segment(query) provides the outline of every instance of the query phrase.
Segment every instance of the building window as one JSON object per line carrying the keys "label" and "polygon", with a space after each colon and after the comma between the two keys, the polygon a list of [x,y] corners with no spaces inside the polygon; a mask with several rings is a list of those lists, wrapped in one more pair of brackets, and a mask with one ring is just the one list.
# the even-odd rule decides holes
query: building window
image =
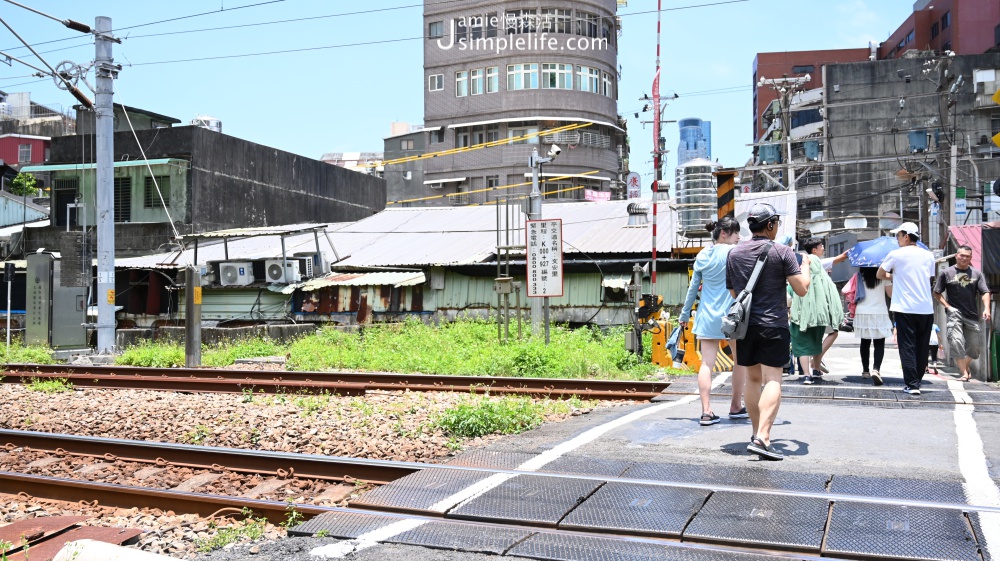
{"label": "building window", "polygon": [[541,29],[548,32],[568,34],[572,32],[572,11],[561,9],[550,9],[546,8],[541,10]]}
{"label": "building window", "polygon": [[458,205],[468,205],[470,201],[469,200],[468,187],[461,184],[456,186],[456,196],[451,197],[453,204]]}
{"label": "building window", "polygon": [[[500,187],[500,181],[499,176],[493,175],[495,176],[488,176],[485,178],[486,182],[486,188],[491,190]],[[483,198],[484,202],[489,200],[489,192],[483,194]]]}
{"label": "building window", "polygon": [[941,31],[950,27],[950,21],[951,19],[950,14],[950,10],[942,16],[941,21]]}
{"label": "building window", "polygon": [[114,178],[113,182],[114,194],[114,222],[119,223],[130,222],[131,218],[131,178],[127,177]]}
{"label": "building window", "polygon": [[456,97],[463,97],[468,95],[468,87],[469,75],[468,71],[456,72],[455,85],[455,91]]}
{"label": "building window", "polygon": [[31,144],[20,144],[18,147],[18,162],[31,162],[32,148]]}
{"label": "building window", "polygon": [[464,148],[470,146],[470,134],[468,129],[456,129],[455,134],[456,141],[455,146],[457,148]]}
{"label": "building window", "polygon": [[435,39],[442,38],[444,34],[444,23],[440,21],[428,23],[428,39]]}
{"label": "building window", "polygon": [[907,44],[913,43],[915,40],[915,31],[911,30],[908,35],[907,35],[905,40]]}
{"label": "building window", "polygon": [[494,142],[499,141],[500,137],[500,128],[498,124],[492,124],[486,126],[485,133],[485,138],[486,142]]}
{"label": "building window", "polygon": [[931,39],[936,38],[939,34],[940,30],[939,29],[939,24],[938,22],[934,22],[931,27]]}
{"label": "building window", "polygon": [[512,91],[528,89],[538,89],[538,64],[532,63],[530,64],[520,64],[508,65],[507,69],[508,77],[507,91]]}
{"label": "building window", "polygon": [[600,18],[595,14],[579,11],[578,10],[576,17],[576,34],[594,38],[598,37],[599,24]]}
{"label": "building window", "polygon": [[535,32],[537,28],[537,23],[538,16],[536,10],[532,9],[527,9],[523,10],[510,10],[506,12],[506,28],[508,34],[527,33]]}
{"label": "building window", "polygon": [[471,95],[481,95],[483,92],[483,79],[483,70],[481,69],[471,70],[471,79],[470,83],[471,91]]}
{"label": "building window", "polygon": [[593,68],[582,66],[577,66],[577,90],[595,93],[600,93],[600,88],[601,72]]}
{"label": "building window", "polygon": [[454,26],[455,34],[454,41],[459,42],[467,39],[468,31],[468,23],[467,18],[461,17],[454,20]]}
{"label": "building window", "polygon": [[486,15],[486,36],[489,38],[493,38],[497,37],[498,21],[498,17],[496,12],[492,12],[487,14]]}
{"label": "building window", "polygon": [[792,67],[792,72],[796,74],[802,74],[811,73],[815,72],[815,65],[797,65]]}
{"label": "building window", "polygon": [[566,64],[542,63],[542,88],[557,89],[573,89],[573,84],[572,65]]}
{"label": "building window", "polygon": [[432,92],[437,91],[443,90],[443,74],[437,74],[428,76],[428,90]]}
{"label": "building window", "polygon": [[[518,123],[510,123],[508,126],[508,144],[538,144],[539,140],[537,135],[538,131],[538,127],[534,124]],[[534,135],[529,138],[522,138],[528,135]]]}
{"label": "building window", "polygon": [[[145,177],[143,208],[149,209],[158,208],[161,206],[161,194],[162,200],[166,207],[170,206],[170,176],[155,176],[155,184],[153,177]],[[157,193],[157,185],[159,188],[159,193]]]}
{"label": "building window", "polygon": [[951,49],[951,43],[950,41],[945,43],[942,46],[942,51],[950,51]]}
{"label": "building window", "polygon": [[499,89],[499,67],[494,66],[486,68],[486,93],[497,93]]}
{"label": "building window", "polygon": [[610,73],[604,72],[603,75],[603,94],[607,97],[614,97],[613,86],[613,81]]}
{"label": "building window", "polygon": [[469,16],[469,25],[471,32],[470,39],[474,40],[483,38],[484,23],[482,15]]}
{"label": "building window", "polygon": [[430,143],[435,144],[444,143],[444,133],[443,128],[439,128],[430,132]]}
{"label": "building window", "polygon": [[400,141],[400,146],[401,150],[414,150],[414,139],[406,139]]}

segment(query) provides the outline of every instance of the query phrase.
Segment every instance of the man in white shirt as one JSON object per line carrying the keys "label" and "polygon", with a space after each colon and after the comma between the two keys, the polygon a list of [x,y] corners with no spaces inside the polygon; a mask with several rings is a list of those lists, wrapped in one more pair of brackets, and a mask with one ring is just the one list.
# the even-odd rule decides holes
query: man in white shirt
{"label": "man in white shirt", "polygon": [[890,233],[894,234],[900,247],[887,255],[877,273],[877,278],[894,282],[891,309],[894,313],[897,332],[897,341],[905,385],[904,392],[914,395],[920,395],[920,385],[928,362],[930,333],[933,326],[933,300],[931,292],[931,280],[936,272],[932,253],[917,246],[919,235],[918,225],[906,221]]}

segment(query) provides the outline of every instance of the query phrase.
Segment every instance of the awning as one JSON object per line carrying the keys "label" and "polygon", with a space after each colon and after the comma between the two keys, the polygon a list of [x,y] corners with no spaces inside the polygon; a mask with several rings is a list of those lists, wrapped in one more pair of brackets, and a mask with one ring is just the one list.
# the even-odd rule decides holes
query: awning
{"label": "awning", "polygon": [[[78,170],[86,170],[95,169],[96,164],[90,163],[80,163],[76,164],[61,164],[49,165],[25,166],[19,171],[36,173],[41,172]],[[144,166],[148,165],[152,166],[156,165],[179,164],[187,165],[189,162],[185,160],[172,158],[165,158],[161,159],[122,161],[114,162],[114,168]]]}
{"label": "awning", "polygon": [[385,286],[402,287],[419,285],[426,282],[426,278],[423,272],[405,271],[399,272],[344,273],[338,272],[331,273],[325,276],[309,280],[302,283],[285,287],[280,291],[287,294],[293,293],[296,289],[307,292],[333,286]]}
{"label": "awning", "polygon": [[422,183],[425,185],[444,183],[461,182],[465,181],[468,177],[456,177],[458,178],[439,179],[431,180],[427,180]]}
{"label": "awning", "polygon": [[612,123],[588,119],[578,118],[555,117],[543,116],[526,116],[520,117],[507,118],[461,123],[456,123],[448,125],[449,129],[464,127],[484,125],[510,122],[531,121],[550,121],[579,123],[588,123],[610,127],[620,131],[624,130]]}
{"label": "awning", "polygon": [[[593,175],[581,174],[572,174],[550,173],[541,173],[540,176],[543,177],[559,177],[574,178],[593,179],[601,181],[611,181],[611,179],[609,178]],[[523,176],[530,179],[533,175],[530,173],[525,173]]]}

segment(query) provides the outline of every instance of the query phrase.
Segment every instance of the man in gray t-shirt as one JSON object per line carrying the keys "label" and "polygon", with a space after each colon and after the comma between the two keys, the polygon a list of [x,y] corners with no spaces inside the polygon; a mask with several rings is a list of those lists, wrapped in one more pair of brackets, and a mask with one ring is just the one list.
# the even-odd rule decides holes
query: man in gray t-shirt
{"label": "man in gray t-shirt", "polygon": [[[968,245],[961,245],[956,254],[956,265],[944,269],[937,277],[933,290],[935,299],[947,310],[947,336],[949,356],[955,360],[960,372],[960,381],[970,380],[969,364],[980,356],[983,338],[980,319],[990,320],[990,292],[983,274],[971,266],[972,250]],[[983,313],[979,310],[980,300],[983,305]]]}
{"label": "man in gray t-shirt", "polygon": [[772,205],[765,203],[754,203],[746,220],[754,238],[739,244],[728,254],[726,272],[726,285],[734,297],[745,289],[761,251],[768,251],[767,259],[754,288],[746,336],[735,345],[736,363],[747,368],[748,381],[745,391],[745,403],[753,425],[754,435],[747,450],[769,460],[781,460],[784,456],[771,445],[770,431],[775,420],[780,402],[782,368],[787,361],[790,345],[785,285],[786,279],[797,295],[804,296],[809,288],[809,256],[804,256],[801,270],[791,249],[786,246],[773,244],[780,222],[780,214]]}

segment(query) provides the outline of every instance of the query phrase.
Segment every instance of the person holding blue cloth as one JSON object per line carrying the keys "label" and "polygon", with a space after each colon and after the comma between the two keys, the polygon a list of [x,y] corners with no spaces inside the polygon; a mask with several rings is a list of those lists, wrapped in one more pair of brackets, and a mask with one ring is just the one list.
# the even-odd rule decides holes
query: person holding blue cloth
{"label": "person holding blue cloth", "polygon": [[[729,217],[706,224],[706,230],[711,232],[714,244],[698,253],[693,268],[693,275],[679,319],[682,328],[686,328],[689,321],[694,303],[700,292],[701,296],[692,332],[699,338],[702,361],[698,375],[698,382],[702,408],[700,425],[709,426],[720,422],[720,417],[712,411],[710,400],[712,374],[720,348],[720,342],[726,339],[721,330],[722,319],[734,300],[726,286],[726,265],[729,252],[739,240],[740,224]],[[744,419],[749,417],[742,400],[746,377],[746,368],[734,364],[732,376],[732,397],[729,413],[729,419]],[[729,344],[735,358],[736,341],[729,339]]]}

